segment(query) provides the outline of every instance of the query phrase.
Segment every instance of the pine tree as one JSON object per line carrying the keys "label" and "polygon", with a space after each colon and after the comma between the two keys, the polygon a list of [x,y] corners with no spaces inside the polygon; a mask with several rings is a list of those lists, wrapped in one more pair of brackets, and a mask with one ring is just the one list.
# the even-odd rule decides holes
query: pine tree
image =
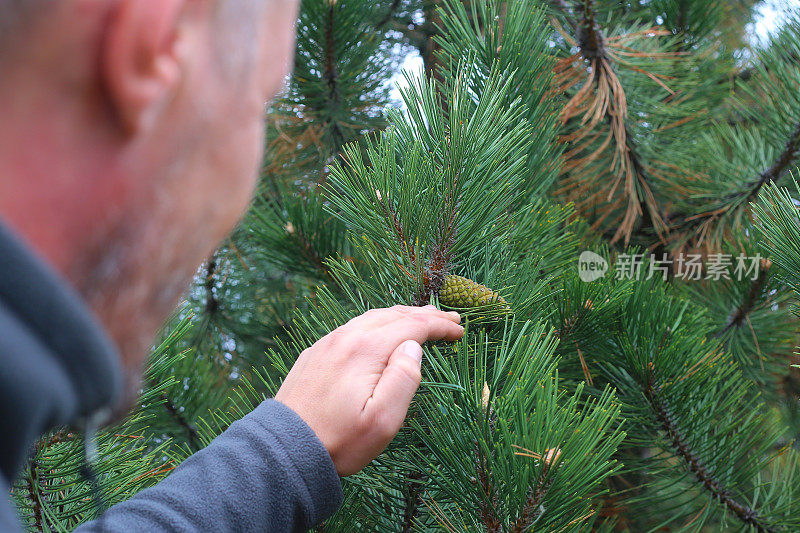
{"label": "pine tree", "polygon": [[[461,312],[468,329],[463,341],[425,346],[423,382],[403,429],[384,453],[359,474],[343,480],[345,503],[318,531],[800,531],[800,415],[800,373],[792,368],[799,324],[792,303],[800,293],[800,188],[783,188],[800,155],[800,20],[792,18],[763,47],[750,47],[745,30],[758,1],[418,0],[308,0],[302,3],[294,75],[269,115],[264,177],[252,208],[237,231],[202,267],[184,305],[165,329],[164,342],[154,350],[141,399],[130,419],[100,435],[99,484],[112,504],[155,482],[278,389],[297,354],[327,332],[371,307],[432,304]],[[64,530],[95,516],[90,486],[81,479],[82,437],[64,428],[42,439],[12,493],[30,530]],[[390,108],[387,80],[398,68],[397,50],[419,49],[425,72],[405,74],[401,109]],[[604,277],[586,283],[575,265],[584,250],[609,270]],[[754,258],[747,271],[734,275],[739,257]],[[699,280],[686,274],[696,265]]]}

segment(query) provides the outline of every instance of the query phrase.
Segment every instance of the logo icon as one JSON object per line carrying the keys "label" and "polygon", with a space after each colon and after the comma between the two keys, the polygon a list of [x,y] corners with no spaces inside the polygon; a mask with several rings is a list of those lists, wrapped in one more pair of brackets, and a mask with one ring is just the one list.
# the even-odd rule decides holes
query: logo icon
{"label": "logo icon", "polygon": [[607,262],[602,256],[590,251],[585,251],[580,254],[578,261],[578,273],[581,280],[585,282],[592,282],[603,277],[607,272],[609,267]]}

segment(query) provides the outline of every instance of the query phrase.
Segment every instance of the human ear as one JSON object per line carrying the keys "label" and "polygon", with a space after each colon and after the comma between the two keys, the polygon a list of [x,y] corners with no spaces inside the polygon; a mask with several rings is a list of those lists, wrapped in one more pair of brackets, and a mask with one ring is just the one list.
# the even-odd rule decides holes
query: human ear
{"label": "human ear", "polygon": [[132,135],[152,128],[165,104],[173,93],[181,77],[181,65],[174,52],[179,19],[187,0],[118,0],[110,15],[101,52],[103,86],[122,128],[127,134]]}

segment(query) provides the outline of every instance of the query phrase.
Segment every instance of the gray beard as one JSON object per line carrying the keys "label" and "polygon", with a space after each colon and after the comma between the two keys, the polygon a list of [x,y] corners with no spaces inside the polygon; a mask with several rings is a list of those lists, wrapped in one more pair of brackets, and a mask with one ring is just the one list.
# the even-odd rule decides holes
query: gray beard
{"label": "gray beard", "polygon": [[[180,240],[168,238],[178,230],[174,225],[160,234],[165,237],[157,242],[148,242],[146,226],[142,224],[118,224],[113,230],[97,235],[79,257],[83,259],[70,270],[68,277],[102,324],[119,349],[125,378],[125,390],[121,391],[124,400],[115,414],[116,419],[123,418],[140,393],[142,385],[142,374],[146,358],[150,352],[156,335],[186,290],[199,262],[191,252],[191,237]],[[168,245],[181,241],[182,247]]]}

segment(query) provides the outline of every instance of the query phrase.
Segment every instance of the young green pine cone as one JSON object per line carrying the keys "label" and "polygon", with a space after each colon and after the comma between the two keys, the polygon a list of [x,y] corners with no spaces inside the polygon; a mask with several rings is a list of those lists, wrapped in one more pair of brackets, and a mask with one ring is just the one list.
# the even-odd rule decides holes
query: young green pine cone
{"label": "young green pine cone", "polygon": [[454,275],[447,275],[440,289],[438,296],[441,303],[449,307],[458,308],[469,308],[483,306],[496,305],[505,310],[510,310],[510,307],[504,298],[487,287],[467,278]]}

